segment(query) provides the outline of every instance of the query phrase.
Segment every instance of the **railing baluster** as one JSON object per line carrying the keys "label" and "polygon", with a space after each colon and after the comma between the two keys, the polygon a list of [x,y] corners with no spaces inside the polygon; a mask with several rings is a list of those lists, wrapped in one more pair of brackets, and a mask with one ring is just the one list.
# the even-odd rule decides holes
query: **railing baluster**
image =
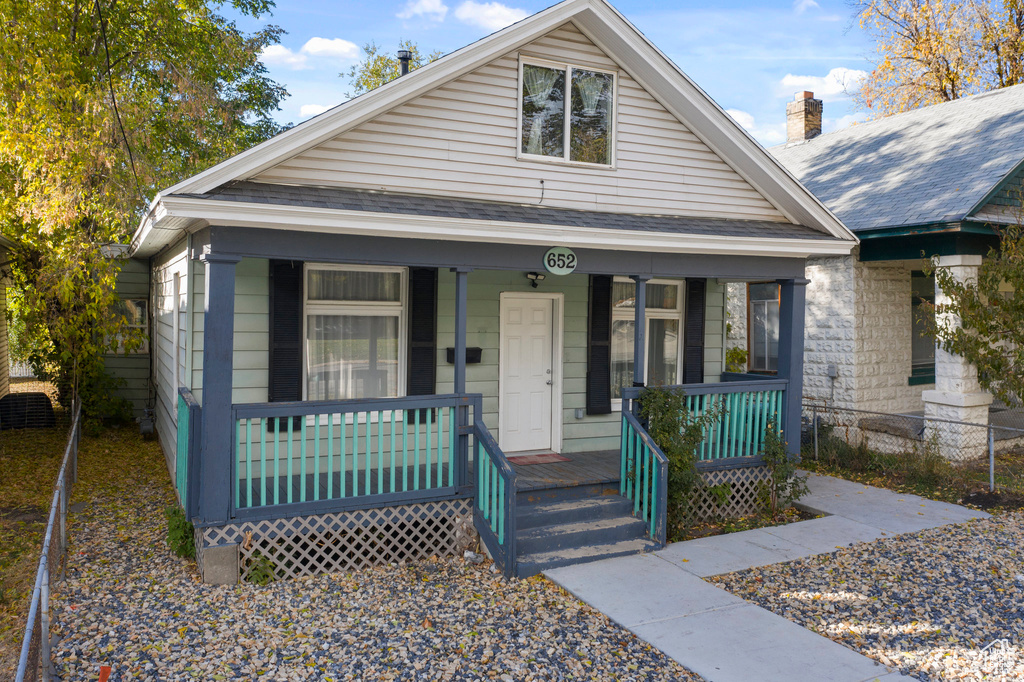
{"label": "railing baluster", "polygon": [[[496,510],[498,532],[497,532],[499,544],[504,545],[505,531],[505,516],[503,512],[505,505],[505,483],[503,478],[497,478],[498,488],[498,496]],[[495,472],[497,475],[497,468]]]}
{"label": "railing baluster", "polygon": [[414,479],[413,490],[417,492],[420,488],[420,422],[421,410],[416,408],[414,419]]}
{"label": "railing baluster", "polygon": [[395,431],[396,427],[396,414],[397,410],[392,409],[390,413],[391,416],[390,425],[390,493],[396,492],[396,435]]}
{"label": "railing baluster", "polygon": [[626,485],[627,483],[626,456],[627,440],[629,436],[628,429],[628,423],[625,414],[625,406],[621,417],[620,440],[620,495],[627,497]]}
{"label": "railing baluster", "polygon": [[[236,435],[235,462],[236,471],[233,478],[237,478],[239,474],[238,469],[240,465],[243,451],[242,444],[242,428],[241,419],[235,422]],[[235,488],[234,503],[235,508],[240,508],[240,486],[236,482],[233,487]]]}
{"label": "railing baluster", "polygon": [[275,419],[274,444],[274,461],[273,498],[275,506],[280,503],[280,464],[279,460],[280,452],[279,444],[280,426],[280,417]]}
{"label": "railing baluster", "polygon": [[321,414],[314,415],[314,501],[320,501],[320,440],[321,436],[320,421]]}
{"label": "railing baluster", "polygon": [[287,476],[286,480],[287,490],[287,503],[293,502],[294,474],[293,443],[293,418],[286,418],[287,428]]}
{"label": "railing baluster", "polygon": [[443,442],[444,425],[445,421],[443,416],[444,408],[439,408],[437,414],[437,461],[436,486],[441,488],[444,484],[443,479],[444,464],[443,451],[444,451]]}
{"label": "railing baluster", "polygon": [[431,489],[432,473],[432,409],[426,410],[425,430],[425,458],[426,462],[425,471],[425,489]]}
{"label": "railing baluster", "polygon": [[247,461],[246,468],[247,476],[246,491],[246,507],[253,507],[253,501],[252,470],[253,463],[252,458],[252,423],[253,419],[246,419],[246,457]]}
{"label": "railing baluster", "polygon": [[457,455],[457,450],[460,434],[458,434],[457,419],[456,419],[459,408],[454,408],[448,407],[449,423],[449,469],[448,486],[454,486],[455,482],[455,478],[454,474]]}
{"label": "railing baluster", "polygon": [[[332,413],[327,413],[327,498],[332,500],[334,496],[333,485],[333,444],[334,422]],[[340,497],[344,497],[345,473],[343,463],[340,471],[339,494]],[[344,433],[344,415],[341,414],[341,432]],[[344,448],[344,443],[343,436],[339,436],[342,452]],[[342,461],[344,457],[340,455]]]}
{"label": "railing baluster", "polygon": [[304,502],[308,501],[307,494],[307,487],[306,476],[307,470],[306,459],[307,451],[306,442],[307,430],[306,417],[301,415],[300,420],[300,478],[300,501]]}
{"label": "railing baluster", "polygon": [[353,461],[352,470],[352,496],[356,498],[359,494],[359,419],[361,412],[352,412],[353,422],[352,440],[352,457]]}
{"label": "railing baluster", "polygon": [[384,423],[383,418],[383,410],[378,410],[378,434],[377,438],[378,444],[377,450],[378,470],[378,481],[377,494],[384,494],[384,458],[383,427]]}
{"label": "railing baluster", "polygon": [[364,412],[365,418],[365,439],[364,472],[365,479],[364,490],[364,495],[372,494],[371,481],[372,471],[371,473],[372,461],[371,457],[372,449],[372,438],[371,434],[373,421],[370,411]]}
{"label": "railing baluster", "polygon": [[408,411],[403,411],[402,421],[403,437],[403,467],[402,471],[403,483],[403,491],[408,491],[408,474],[409,470],[408,447]]}

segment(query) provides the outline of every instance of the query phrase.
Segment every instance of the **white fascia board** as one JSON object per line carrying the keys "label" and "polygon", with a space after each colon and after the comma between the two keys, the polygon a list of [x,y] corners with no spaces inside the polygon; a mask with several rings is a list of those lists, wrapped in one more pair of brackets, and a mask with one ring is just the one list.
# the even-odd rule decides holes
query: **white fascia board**
{"label": "white fascia board", "polygon": [[[595,0],[587,11],[580,12],[573,21],[591,40],[622,65],[624,69],[711,149],[794,223],[818,227],[838,238],[858,240],[856,236],[814,195],[758,143],[671,60],[652,43],[616,9],[602,0]],[[615,22],[619,22],[628,30],[616,30]]]}
{"label": "white fascia board", "polygon": [[339,234],[421,239],[426,235],[444,240],[543,246],[564,246],[610,250],[674,253],[794,257],[848,255],[856,243],[851,240],[814,239],[808,240],[771,237],[746,237],[686,234],[564,226],[402,214],[353,211],[301,206],[287,206],[198,199],[183,197],[165,197],[163,202],[167,217],[179,222],[191,222],[196,226],[229,226]]}
{"label": "white fascia board", "polygon": [[203,194],[231,181],[247,179],[291,157],[332,138],[379,115],[478,68],[571,20],[591,0],[568,0],[536,14],[418,69],[412,74],[395,80],[329,110],[164,191],[163,195],[182,194]]}

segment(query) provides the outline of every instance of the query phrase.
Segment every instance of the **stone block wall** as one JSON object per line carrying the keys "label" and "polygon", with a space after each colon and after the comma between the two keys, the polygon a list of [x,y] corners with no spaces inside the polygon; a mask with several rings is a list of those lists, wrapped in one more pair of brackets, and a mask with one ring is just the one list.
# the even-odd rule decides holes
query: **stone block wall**
{"label": "stone block wall", "polygon": [[729,327],[726,342],[726,349],[738,348],[747,349],[748,340],[747,335],[747,324],[748,320],[746,291],[747,287],[746,283],[740,282],[731,282],[726,285],[727,289],[727,301],[726,305],[727,321]]}

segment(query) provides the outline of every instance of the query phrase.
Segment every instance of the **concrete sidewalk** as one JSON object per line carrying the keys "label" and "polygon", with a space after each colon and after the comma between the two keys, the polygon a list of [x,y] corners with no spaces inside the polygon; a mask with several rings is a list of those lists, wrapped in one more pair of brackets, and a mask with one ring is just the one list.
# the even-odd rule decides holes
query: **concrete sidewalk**
{"label": "concrete sidewalk", "polygon": [[716,587],[700,578],[830,552],[851,544],[989,516],[962,507],[866,486],[827,476],[810,475],[808,482],[811,493],[801,500],[801,506],[827,516],[782,526],[674,543],[657,552],[550,570],[544,575],[710,682],[784,681],[789,682],[890,682],[908,678],[858,653]]}

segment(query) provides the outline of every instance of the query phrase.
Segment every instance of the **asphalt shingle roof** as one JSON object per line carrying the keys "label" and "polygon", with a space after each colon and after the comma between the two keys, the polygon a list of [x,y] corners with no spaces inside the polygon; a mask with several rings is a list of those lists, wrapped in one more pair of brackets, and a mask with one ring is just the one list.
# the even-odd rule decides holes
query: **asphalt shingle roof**
{"label": "asphalt shingle roof", "polygon": [[996,185],[1024,160],[1024,84],[859,124],[820,136],[805,143],[774,147],[768,150],[853,231],[962,220]]}
{"label": "asphalt shingle roof", "polygon": [[471,219],[503,222],[686,234],[826,240],[835,240],[832,236],[805,226],[779,222],[633,214],[551,208],[539,206],[346,189],[280,185],[244,181],[223,186],[206,194],[180,195],[214,201],[229,201],[323,208],[340,210]]}

